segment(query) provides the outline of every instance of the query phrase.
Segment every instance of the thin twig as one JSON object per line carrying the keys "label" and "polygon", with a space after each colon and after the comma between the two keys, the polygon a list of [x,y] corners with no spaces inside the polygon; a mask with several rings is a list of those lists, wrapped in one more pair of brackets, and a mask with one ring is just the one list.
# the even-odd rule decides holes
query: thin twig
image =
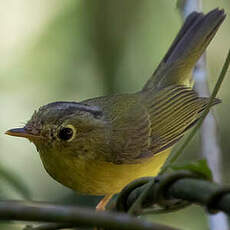
{"label": "thin twig", "polygon": [[138,213],[142,207],[141,206],[143,201],[146,197],[147,193],[148,195],[149,190],[152,186],[154,183],[154,177],[148,184],[145,188],[144,190],[138,198],[132,205],[129,209],[128,212],[130,214],[136,214],[136,212]]}
{"label": "thin twig", "polygon": [[30,226],[32,225],[26,226],[27,227],[22,230],[51,230],[66,229],[75,228],[77,226],[73,224],[63,223],[44,223],[46,224],[41,224],[37,226]]}

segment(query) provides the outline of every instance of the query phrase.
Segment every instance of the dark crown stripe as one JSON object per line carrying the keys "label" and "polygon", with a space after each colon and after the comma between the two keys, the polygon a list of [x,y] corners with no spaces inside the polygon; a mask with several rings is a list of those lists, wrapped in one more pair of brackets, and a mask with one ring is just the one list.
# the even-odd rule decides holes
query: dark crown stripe
{"label": "dark crown stripe", "polygon": [[102,112],[99,107],[95,106],[92,106],[75,102],[59,101],[57,102],[55,102],[47,104],[45,109],[49,109],[50,108],[55,107],[55,109],[66,110],[70,110],[77,111],[75,110],[88,112],[95,116],[101,116],[102,114]]}

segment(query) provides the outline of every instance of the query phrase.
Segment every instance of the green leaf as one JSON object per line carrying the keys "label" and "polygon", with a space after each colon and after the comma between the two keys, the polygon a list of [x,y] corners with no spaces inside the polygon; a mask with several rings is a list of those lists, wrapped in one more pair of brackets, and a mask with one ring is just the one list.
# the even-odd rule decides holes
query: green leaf
{"label": "green leaf", "polygon": [[168,166],[174,170],[187,170],[197,174],[202,178],[207,179],[211,181],[212,181],[212,173],[207,163],[206,159],[203,159],[193,162],[182,164],[176,164],[170,165]]}

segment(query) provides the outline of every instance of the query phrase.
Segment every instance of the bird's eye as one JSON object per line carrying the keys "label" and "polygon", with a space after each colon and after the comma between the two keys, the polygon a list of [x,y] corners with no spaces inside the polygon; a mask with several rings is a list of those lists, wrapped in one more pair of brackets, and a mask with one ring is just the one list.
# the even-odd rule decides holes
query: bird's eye
{"label": "bird's eye", "polygon": [[73,127],[69,125],[70,126],[64,127],[63,127],[59,130],[58,135],[59,139],[60,139],[64,141],[70,141],[74,138],[75,134],[75,130],[74,127]]}

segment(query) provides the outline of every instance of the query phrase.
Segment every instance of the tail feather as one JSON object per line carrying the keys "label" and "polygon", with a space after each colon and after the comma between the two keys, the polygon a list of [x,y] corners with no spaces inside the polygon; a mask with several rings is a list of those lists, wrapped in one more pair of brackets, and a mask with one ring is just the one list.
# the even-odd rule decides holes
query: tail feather
{"label": "tail feather", "polygon": [[203,13],[193,12],[186,18],[186,20],[178,33],[175,39],[168,50],[166,54],[162,60],[162,62],[166,63],[169,57],[173,55],[171,54],[176,52],[174,52],[176,48],[177,46],[178,48],[178,43],[184,38],[185,34],[187,34],[189,30],[194,24],[203,17]]}
{"label": "tail feather", "polygon": [[212,39],[216,33],[219,27],[225,18],[224,10],[214,9],[205,15],[201,13],[195,12],[191,13],[187,18],[185,22],[168,51],[152,76],[144,86],[143,90],[154,89],[158,90],[173,84],[191,86],[192,78],[192,70],[195,64],[203,53]]}

